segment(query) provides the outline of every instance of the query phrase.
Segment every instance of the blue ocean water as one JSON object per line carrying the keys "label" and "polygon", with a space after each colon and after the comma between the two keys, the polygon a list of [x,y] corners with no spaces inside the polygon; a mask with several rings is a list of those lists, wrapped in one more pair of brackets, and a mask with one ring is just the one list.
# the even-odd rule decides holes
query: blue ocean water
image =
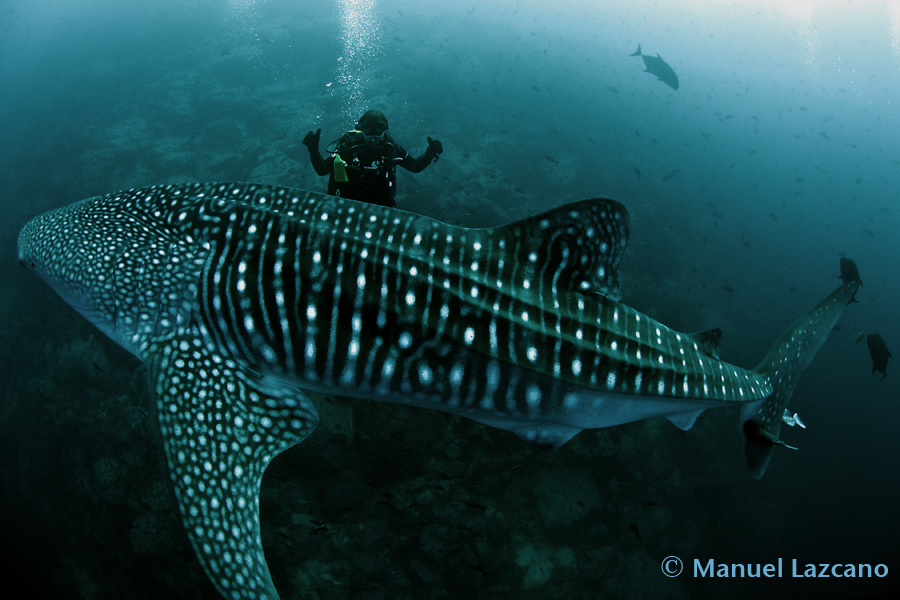
{"label": "blue ocean water", "polygon": [[[625,203],[632,215],[631,242],[621,271],[626,302],[683,331],[723,327],[723,359],[753,367],[788,324],[836,287],[840,256],[856,259],[865,286],[801,381],[792,404],[809,428],[783,434],[799,451],[779,450],[764,480],[752,480],[744,467],[736,413],[709,413],[685,434],[661,420],[582,434],[557,452],[538,452],[511,434],[445,416],[388,406],[326,401],[318,433],[274,462],[262,486],[263,541],[275,581],[285,598],[478,597],[597,598],[791,595],[828,598],[885,596],[898,587],[898,402],[900,383],[893,363],[880,382],[860,335],[879,332],[890,347],[900,347],[895,307],[899,253],[900,5],[890,1],[696,2],[490,2],[466,3],[153,0],[139,3],[10,0],[0,10],[0,138],[5,282],[0,291],[3,398],[0,411],[0,525],[5,580],[36,598],[215,597],[180,530],[140,366],[17,265],[13,249],[20,226],[37,213],[110,190],[181,181],[253,181],[324,190],[299,141],[308,130],[323,129],[323,143],[341,136],[368,107],[385,111],[395,139],[417,156],[430,136],[444,143],[442,159],[417,176],[400,170],[398,206],[463,226],[493,226],[578,199],[605,195]],[[785,563],[782,578],[665,578],[659,566],[668,555],[727,563]],[[786,573],[792,558],[804,563],[883,563],[890,569],[887,578],[798,579]],[[632,54],[640,43],[644,54],[661,56],[679,76],[677,92],[654,78]]]}

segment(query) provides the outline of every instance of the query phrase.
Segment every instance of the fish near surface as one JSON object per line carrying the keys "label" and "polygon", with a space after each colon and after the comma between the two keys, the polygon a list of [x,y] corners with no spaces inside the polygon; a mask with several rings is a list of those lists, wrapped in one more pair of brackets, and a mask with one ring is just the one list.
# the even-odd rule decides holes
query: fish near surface
{"label": "fish near surface", "polygon": [[558,447],[583,429],[605,427],[662,415],[686,429],[703,409],[726,406],[740,408],[748,467],[761,477],[777,444],[781,423],[794,424],[784,411],[796,382],[859,285],[850,278],[787,331],[755,370],[742,369],[715,358],[720,331],[682,334],[621,303],[617,269],[628,239],[629,219],[625,206],[606,198],[581,201],[496,228],[472,229],[451,226],[419,215],[311,192],[272,186],[215,183],[150,187],[95,197],[37,216],[22,229],[18,242],[19,263],[35,271],[80,313],[146,363],[168,467],[182,521],[199,562],[222,595],[231,598],[278,598],[261,547],[257,498],[264,469],[275,455],[304,439],[317,426],[317,411],[303,390],[431,408],[512,431],[535,443]]}
{"label": "fish near surface", "polygon": [[642,54],[640,43],[637,50],[629,56],[641,56],[645,65],[645,72],[655,75],[660,81],[677,91],[679,88],[679,81],[676,74],[670,65],[663,60],[659,54],[655,56],[646,55]]}

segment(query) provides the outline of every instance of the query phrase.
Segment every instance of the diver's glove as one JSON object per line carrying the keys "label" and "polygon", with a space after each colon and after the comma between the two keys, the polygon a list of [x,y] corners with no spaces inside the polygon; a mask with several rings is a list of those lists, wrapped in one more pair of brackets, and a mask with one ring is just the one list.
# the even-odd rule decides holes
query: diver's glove
{"label": "diver's glove", "polygon": [[317,129],[316,132],[309,131],[305,136],[302,141],[303,144],[306,145],[310,152],[318,152],[320,139],[321,129]]}
{"label": "diver's glove", "polygon": [[432,161],[436,160],[443,151],[443,147],[440,141],[427,137],[428,143],[428,153],[432,155]]}

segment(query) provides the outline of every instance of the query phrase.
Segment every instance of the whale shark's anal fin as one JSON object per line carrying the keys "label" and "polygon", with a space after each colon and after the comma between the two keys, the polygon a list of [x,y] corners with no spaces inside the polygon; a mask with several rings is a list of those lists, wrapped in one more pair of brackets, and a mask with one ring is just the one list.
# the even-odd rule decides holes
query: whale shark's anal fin
{"label": "whale shark's anal fin", "polygon": [[231,599],[278,599],[263,553],[259,522],[259,489],[264,470],[274,456],[301,441],[315,428],[318,418],[315,408],[298,390],[288,387],[274,387],[258,379],[231,360],[222,358],[208,348],[200,337],[185,334],[149,348],[147,359],[170,478],[188,537],[205,571],[222,595]]}

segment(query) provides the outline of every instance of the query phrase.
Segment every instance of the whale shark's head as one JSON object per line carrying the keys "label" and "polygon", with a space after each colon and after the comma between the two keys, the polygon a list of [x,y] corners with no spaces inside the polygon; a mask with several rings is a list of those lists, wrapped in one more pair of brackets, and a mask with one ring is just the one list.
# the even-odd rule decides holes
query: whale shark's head
{"label": "whale shark's head", "polygon": [[180,253],[176,239],[165,235],[171,231],[152,223],[147,213],[136,206],[135,197],[125,194],[91,198],[38,216],[24,226],[18,238],[18,256],[21,266],[34,271],[70,305],[112,339],[133,354],[137,355],[141,341],[180,314],[180,301],[185,294],[186,256]]}
{"label": "whale shark's head", "polygon": [[42,214],[28,222],[21,231],[17,241],[19,263],[23,266],[34,271],[68,303],[100,329],[114,337],[116,306],[116,263],[122,251],[122,239],[107,235],[113,229],[99,225],[110,217],[100,212],[93,198]]}

